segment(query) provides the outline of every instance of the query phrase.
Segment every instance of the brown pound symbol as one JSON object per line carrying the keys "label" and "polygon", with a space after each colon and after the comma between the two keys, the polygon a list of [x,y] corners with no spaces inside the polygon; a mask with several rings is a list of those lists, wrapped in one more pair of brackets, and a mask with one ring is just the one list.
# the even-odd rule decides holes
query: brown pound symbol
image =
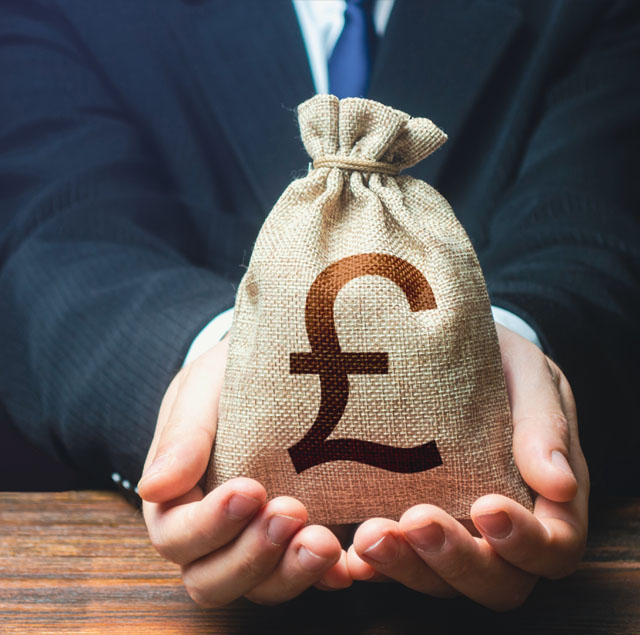
{"label": "brown pound symbol", "polygon": [[336,332],[334,317],[334,306],[338,293],[346,283],[361,276],[374,275],[386,277],[400,287],[406,295],[411,311],[419,311],[436,308],[436,303],[430,284],[417,268],[400,258],[388,254],[369,253],[343,258],[323,270],[316,278],[307,295],[305,314],[306,329],[312,352],[290,353],[290,374],[320,374],[321,397],[318,415],[314,423],[303,438],[288,450],[297,474],[318,464],[339,460],[355,461],[398,473],[412,473],[424,471],[442,465],[442,460],[435,441],[411,448],[399,448],[356,439],[327,439],[343,415],[349,396],[348,374],[388,374],[388,352],[342,352]]}

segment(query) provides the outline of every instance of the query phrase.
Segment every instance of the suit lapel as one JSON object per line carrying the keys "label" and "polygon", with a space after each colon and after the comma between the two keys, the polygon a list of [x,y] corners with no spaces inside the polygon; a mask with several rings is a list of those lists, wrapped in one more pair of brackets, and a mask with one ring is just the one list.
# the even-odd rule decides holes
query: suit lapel
{"label": "suit lapel", "polygon": [[235,2],[205,2],[195,7],[190,7],[184,31],[192,39],[188,46],[195,54],[192,61],[198,74],[206,87],[204,96],[227,135],[231,147],[245,170],[259,204],[266,215],[295,173],[306,169],[308,158],[300,140],[295,107],[315,93],[301,33],[292,4],[287,0],[243,0]]}
{"label": "suit lapel", "polygon": [[[193,56],[190,62],[203,85],[202,97],[225,131],[233,151],[246,173],[259,205],[265,215],[294,175],[305,169],[308,158],[300,140],[295,107],[315,93],[302,35],[290,0],[247,0],[220,3],[206,0],[195,6],[189,6],[180,32]],[[479,97],[517,33],[522,17],[515,8],[483,0],[396,0],[374,66],[369,97],[405,111],[412,116],[428,116],[454,140],[458,138]],[[437,183],[453,144],[449,143],[414,169],[413,174],[432,183]]]}
{"label": "suit lapel", "polygon": [[[415,116],[426,116],[444,130],[452,141],[458,137],[478,98],[516,34],[522,18],[515,8],[486,1],[452,0],[443,1],[437,0],[396,0],[374,67],[369,96]],[[453,143],[448,143],[431,157],[415,168],[411,173],[432,183],[437,183]]]}

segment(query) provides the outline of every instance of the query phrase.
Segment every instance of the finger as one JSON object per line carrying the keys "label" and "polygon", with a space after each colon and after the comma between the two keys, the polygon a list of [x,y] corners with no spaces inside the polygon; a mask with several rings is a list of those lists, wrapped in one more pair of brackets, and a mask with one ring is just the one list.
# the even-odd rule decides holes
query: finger
{"label": "finger", "polygon": [[403,535],[430,569],[459,592],[484,606],[496,610],[508,610],[521,605],[529,595],[535,584],[537,578],[515,567],[501,558],[484,539],[474,537],[458,522],[439,508],[431,505],[418,505],[405,512],[399,523]]}
{"label": "finger", "polygon": [[295,499],[287,497],[279,497],[269,502],[248,525],[235,541],[203,558],[182,567],[183,582],[190,596],[199,604],[206,607],[220,607],[246,594],[269,576],[280,560],[290,541],[306,522],[307,512],[303,505]]}
{"label": "finger", "polygon": [[320,581],[315,584],[316,588],[329,591],[344,589],[350,587],[353,581],[348,568],[346,552],[342,549],[338,562],[328,569],[324,574]]}
{"label": "finger", "polygon": [[244,595],[247,599],[262,604],[277,604],[292,599],[323,578],[326,572],[339,561],[342,551],[339,541],[331,531],[325,527],[315,525],[303,528],[294,537],[289,544],[283,557],[269,576]]}
{"label": "finger", "polygon": [[557,378],[558,389],[563,409],[571,426],[571,434],[569,452],[569,462],[578,482],[578,496],[583,497],[585,508],[585,516],[590,488],[590,479],[587,464],[580,443],[578,428],[576,403],[570,386],[568,381],[564,375],[554,363],[548,360],[552,372]]}
{"label": "finger", "polygon": [[143,499],[154,502],[165,502],[183,495],[195,486],[206,470],[217,428],[218,404],[223,382],[228,341],[223,339],[216,347],[184,369],[184,373],[179,378],[179,385],[166,422],[158,431],[150,449],[148,464],[138,485],[138,492]]}
{"label": "finger", "polygon": [[359,557],[378,571],[389,578],[393,579],[414,590],[437,597],[453,597],[458,593],[425,563],[405,540],[397,522],[385,519],[375,518],[367,521],[360,526],[355,535],[353,544],[355,551]]}
{"label": "finger", "polygon": [[497,495],[490,495],[477,500],[471,508],[471,514],[474,522],[488,543],[502,558],[516,567],[534,575],[555,578],[566,576],[575,570],[582,556],[586,540],[586,518],[584,524],[575,519],[580,515],[573,507],[579,506],[577,499],[567,503],[546,502],[552,506],[544,511],[554,515],[539,517],[542,497],[536,500],[536,516],[511,499]]}
{"label": "finger", "polygon": [[513,439],[514,458],[525,482],[537,492],[552,500],[561,501],[571,500],[577,493],[577,481],[569,462],[569,453],[572,433],[577,430],[577,421],[570,421],[564,410],[556,381],[546,357],[533,345],[507,329],[499,329],[504,372],[511,405],[514,426]]}
{"label": "finger", "polygon": [[352,543],[347,551],[347,565],[349,573],[353,580],[374,582],[383,581],[387,581],[390,579],[383,574],[378,572],[374,567],[363,560],[357,553]]}
{"label": "finger", "polygon": [[200,488],[196,487],[187,494],[167,504],[147,504],[145,511],[145,519],[152,544],[163,557],[177,564],[184,565],[210,553],[226,545],[237,537],[255,514],[262,508],[266,500],[265,488],[256,481],[246,478],[237,478],[223,484],[203,498]]}

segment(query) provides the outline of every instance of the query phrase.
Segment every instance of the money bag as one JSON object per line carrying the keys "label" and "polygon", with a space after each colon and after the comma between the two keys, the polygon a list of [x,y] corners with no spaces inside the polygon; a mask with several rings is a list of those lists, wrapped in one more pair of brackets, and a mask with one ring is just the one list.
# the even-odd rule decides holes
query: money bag
{"label": "money bag", "polygon": [[487,492],[507,495],[531,509],[531,498],[513,460],[511,416],[496,331],[483,275],[470,241],[446,199],[424,181],[400,173],[428,156],[446,141],[446,136],[430,119],[414,117],[371,100],[318,95],[297,107],[302,141],[313,161],[307,175],[289,184],[264,222],[237,294],[215,442],[206,477],[207,492],[236,475],[251,477],[264,484],[269,497],[288,494],[303,502],[313,523],[356,523],[375,516],[397,519],[411,506],[422,502],[438,505],[456,518],[468,518],[471,504]]}

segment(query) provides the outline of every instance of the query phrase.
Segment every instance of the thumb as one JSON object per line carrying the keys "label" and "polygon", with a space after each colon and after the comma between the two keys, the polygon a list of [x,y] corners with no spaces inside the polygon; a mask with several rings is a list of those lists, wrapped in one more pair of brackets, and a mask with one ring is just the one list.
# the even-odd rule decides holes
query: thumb
{"label": "thumb", "polygon": [[499,336],[506,382],[511,404],[514,430],[513,441],[514,458],[525,482],[533,489],[546,498],[558,502],[570,501],[576,495],[578,484],[570,463],[570,447],[577,433],[577,423],[574,408],[566,408],[558,387],[559,369],[534,345],[514,333],[503,333]]}
{"label": "thumb", "polygon": [[200,357],[183,368],[178,374],[167,391],[165,398],[173,397],[173,402],[168,408],[163,402],[143,475],[138,484],[138,492],[141,498],[150,502],[165,502],[186,494],[194,488],[205,472],[210,456],[217,428],[219,398],[222,389],[229,341],[225,339]]}

